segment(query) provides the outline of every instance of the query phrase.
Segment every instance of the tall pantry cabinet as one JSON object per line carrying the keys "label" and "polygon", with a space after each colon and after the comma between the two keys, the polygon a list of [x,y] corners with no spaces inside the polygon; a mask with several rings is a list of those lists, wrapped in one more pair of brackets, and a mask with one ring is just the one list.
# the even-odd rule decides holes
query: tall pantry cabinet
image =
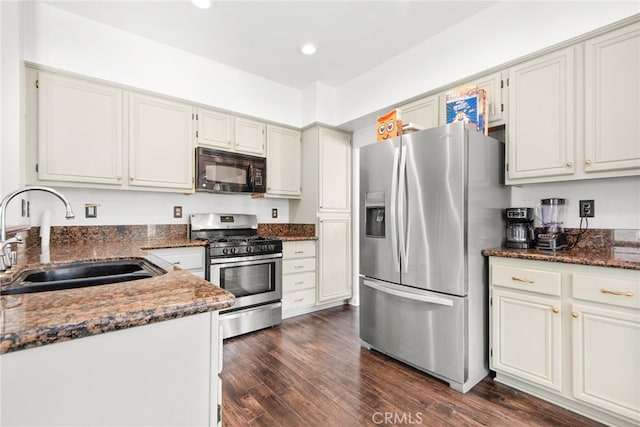
{"label": "tall pantry cabinet", "polygon": [[340,302],[350,298],[352,294],[351,265],[351,136],[347,133],[325,127],[315,126],[302,131],[302,196],[300,200],[291,200],[290,205],[290,219],[292,223],[315,224],[318,241],[317,284],[317,304],[322,305]]}

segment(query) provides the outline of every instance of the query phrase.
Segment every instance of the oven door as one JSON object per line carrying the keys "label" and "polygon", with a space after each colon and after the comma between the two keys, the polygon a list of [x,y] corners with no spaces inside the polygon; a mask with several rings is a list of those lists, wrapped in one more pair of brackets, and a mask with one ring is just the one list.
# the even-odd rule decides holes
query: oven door
{"label": "oven door", "polygon": [[282,253],[277,254],[229,258],[217,258],[211,259],[210,274],[210,281],[233,294],[236,298],[235,304],[229,309],[222,311],[228,311],[250,306],[281,300],[282,294]]}

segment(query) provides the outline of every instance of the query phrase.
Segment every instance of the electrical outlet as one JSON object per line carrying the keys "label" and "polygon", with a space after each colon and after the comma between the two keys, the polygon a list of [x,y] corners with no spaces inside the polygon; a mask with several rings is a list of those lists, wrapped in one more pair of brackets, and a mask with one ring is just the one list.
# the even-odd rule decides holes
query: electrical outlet
{"label": "electrical outlet", "polygon": [[595,213],[595,204],[594,200],[580,200],[579,203],[579,215],[581,218],[585,217],[590,218],[594,217]]}
{"label": "electrical outlet", "polygon": [[85,204],[85,218],[97,218],[97,204]]}
{"label": "electrical outlet", "polygon": [[272,208],[272,218],[277,218],[278,216],[278,209],[276,208]]}
{"label": "electrical outlet", "polygon": [[173,217],[176,218],[182,218],[182,206],[174,206],[173,209]]}

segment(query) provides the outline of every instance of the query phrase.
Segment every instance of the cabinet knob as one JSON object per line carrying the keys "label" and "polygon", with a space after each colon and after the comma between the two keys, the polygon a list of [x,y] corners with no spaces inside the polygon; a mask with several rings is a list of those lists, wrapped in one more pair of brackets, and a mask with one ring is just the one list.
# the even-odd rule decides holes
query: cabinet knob
{"label": "cabinet knob", "polygon": [[571,167],[573,166],[573,162],[566,162],[566,167]]}
{"label": "cabinet knob", "polygon": [[557,307],[553,307],[552,312],[557,314],[558,312],[559,314],[560,309]]}
{"label": "cabinet knob", "polygon": [[578,318],[579,317],[579,313],[576,312],[572,312],[571,316],[574,318]]}
{"label": "cabinet knob", "polygon": [[587,160],[589,159],[585,160],[585,164],[587,165],[591,165],[592,161],[591,163],[591,160]]}
{"label": "cabinet knob", "polygon": [[120,177],[119,175],[117,178],[118,181],[121,181],[122,179],[121,175]]}
{"label": "cabinet knob", "polygon": [[134,181],[134,177],[130,177],[130,181]]}

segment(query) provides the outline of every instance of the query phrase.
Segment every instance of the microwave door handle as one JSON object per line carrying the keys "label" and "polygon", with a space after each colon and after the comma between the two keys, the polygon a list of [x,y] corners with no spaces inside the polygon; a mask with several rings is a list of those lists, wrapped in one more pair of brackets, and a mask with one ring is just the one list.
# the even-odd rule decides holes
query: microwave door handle
{"label": "microwave door handle", "polygon": [[250,162],[247,169],[247,186],[252,189],[253,187],[254,180],[252,170],[252,165]]}

